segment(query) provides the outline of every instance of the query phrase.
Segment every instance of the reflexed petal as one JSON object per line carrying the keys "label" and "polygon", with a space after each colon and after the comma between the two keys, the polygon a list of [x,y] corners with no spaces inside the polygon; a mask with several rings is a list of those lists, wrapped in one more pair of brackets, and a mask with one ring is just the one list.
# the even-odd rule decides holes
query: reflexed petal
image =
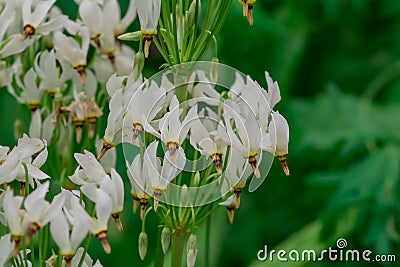
{"label": "reflexed petal", "polygon": [[35,38],[26,38],[25,40],[21,41],[21,36],[20,34],[16,34],[12,36],[11,36],[9,40],[0,50],[0,56],[1,58],[5,58],[11,55],[17,54],[22,52],[23,51],[35,41]]}
{"label": "reflexed petal", "polygon": [[35,138],[40,138],[41,136],[41,113],[39,109],[37,109],[34,113],[32,117],[29,129],[29,136]]}
{"label": "reflexed petal", "polygon": [[275,156],[282,156],[288,154],[289,131],[289,127],[287,122],[285,118],[278,112],[274,112],[273,114],[272,112],[272,119],[269,126],[269,131],[272,144],[274,145],[276,149],[275,152]]}
{"label": "reflexed petal", "polygon": [[0,238],[0,266],[5,266],[5,265],[12,256],[13,252],[14,246],[13,242],[11,242],[11,238],[10,234],[6,234]]}
{"label": "reflexed petal", "polygon": [[65,213],[59,212],[53,219],[50,224],[50,229],[51,235],[54,240],[59,248],[61,253],[66,253],[70,252],[69,249],[70,248],[69,243],[70,243],[69,236],[69,226],[66,218],[64,214]]}
{"label": "reflexed petal", "polygon": [[78,163],[81,165],[87,176],[100,182],[106,175],[103,168],[94,155],[90,152],[86,150],[83,152],[86,154],[75,153],[74,156]]}

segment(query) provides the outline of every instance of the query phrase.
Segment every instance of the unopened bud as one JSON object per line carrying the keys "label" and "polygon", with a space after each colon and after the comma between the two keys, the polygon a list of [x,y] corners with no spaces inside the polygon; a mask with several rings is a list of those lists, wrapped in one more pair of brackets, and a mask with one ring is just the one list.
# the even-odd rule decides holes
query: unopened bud
{"label": "unopened bud", "polygon": [[133,71],[134,77],[135,82],[139,77],[143,70],[145,61],[145,57],[143,52],[139,51],[136,54],[134,61]]}
{"label": "unopened bud", "polygon": [[146,233],[145,232],[141,232],[139,236],[138,245],[140,258],[141,258],[143,261],[145,257],[147,252],[148,238]]}
{"label": "unopened bud", "polygon": [[[186,14],[187,24],[188,22],[188,28],[190,29],[194,26],[195,22],[196,14],[196,8],[198,13],[197,16],[199,18],[201,14],[201,1],[193,0]],[[199,5],[196,7],[197,2]]]}
{"label": "unopened bud", "polygon": [[212,58],[210,66],[210,81],[213,86],[217,83],[219,75],[218,67],[219,63],[219,62],[218,58],[214,57],[215,58]]}
{"label": "unopened bud", "polygon": [[181,192],[180,205],[181,207],[185,207],[187,206],[189,201],[187,200],[189,200],[188,195],[188,188],[186,184],[184,184],[181,188]]}
{"label": "unopened bud", "polygon": [[123,34],[118,36],[117,39],[123,41],[140,41],[141,37],[142,39],[142,35],[141,31],[134,31],[136,32],[131,32]]}
{"label": "unopened bud", "polygon": [[20,119],[16,119],[18,120],[15,120],[13,127],[14,131],[13,132],[15,140],[17,140],[22,137],[23,133],[23,125]]}
{"label": "unopened bud", "polygon": [[197,237],[195,234],[191,234],[187,243],[187,266],[190,267],[194,267],[196,261],[198,250],[198,244]]}
{"label": "unopened bud", "polygon": [[171,231],[168,227],[164,227],[161,234],[161,241],[162,249],[164,254],[166,253],[169,247],[171,238]]}
{"label": "unopened bud", "polygon": [[197,171],[194,177],[194,181],[193,182],[194,186],[199,186],[200,184],[200,173],[201,172]]}

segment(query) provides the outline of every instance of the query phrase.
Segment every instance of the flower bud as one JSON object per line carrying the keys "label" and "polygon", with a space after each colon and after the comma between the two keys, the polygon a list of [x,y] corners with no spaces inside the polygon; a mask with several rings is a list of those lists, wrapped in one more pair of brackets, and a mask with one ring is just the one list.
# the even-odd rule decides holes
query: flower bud
{"label": "flower bud", "polygon": [[194,177],[194,181],[193,182],[194,186],[199,186],[200,184],[200,173],[201,172],[197,171]]}
{"label": "flower bud", "polygon": [[136,81],[139,77],[143,70],[145,61],[145,57],[143,53],[144,52],[138,51],[136,54],[134,61],[133,71],[134,75],[134,80]]}
{"label": "flower bud", "polygon": [[18,120],[15,120],[13,127],[14,131],[13,132],[15,140],[17,140],[22,137],[23,133],[23,125],[20,119],[16,119]]}
{"label": "flower bud", "polygon": [[219,74],[218,72],[218,68],[219,62],[218,58],[214,57],[215,58],[212,58],[210,66],[210,81],[213,86],[217,83]]}
{"label": "flower bud", "polygon": [[164,254],[166,253],[169,247],[171,238],[171,231],[168,227],[164,227],[161,234],[161,241],[162,249]]}
{"label": "flower bud", "polygon": [[141,31],[134,31],[136,32],[131,32],[123,34],[118,36],[117,39],[123,41],[140,41],[141,37],[142,39],[142,35]]}
{"label": "flower bud", "polygon": [[138,245],[140,258],[141,258],[143,261],[145,257],[147,252],[148,238],[146,233],[145,232],[141,232],[139,236]]}
{"label": "flower bud", "polygon": [[196,260],[198,249],[198,244],[197,237],[195,234],[191,234],[187,243],[187,266],[190,267],[194,267]]}
{"label": "flower bud", "polygon": [[[201,14],[201,1],[193,0],[186,14],[186,17],[189,30],[190,29],[194,26],[195,22],[196,12],[196,8],[198,13],[197,16],[199,18]],[[196,6],[197,2],[199,4],[197,8]]]}
{"label": "flower bud", "polygon": [[186,207],[188,204],[189,197],[188,194],[188,188],[186,184],[185,184],[181,187],[181,191],[180,206],[182,207]]}

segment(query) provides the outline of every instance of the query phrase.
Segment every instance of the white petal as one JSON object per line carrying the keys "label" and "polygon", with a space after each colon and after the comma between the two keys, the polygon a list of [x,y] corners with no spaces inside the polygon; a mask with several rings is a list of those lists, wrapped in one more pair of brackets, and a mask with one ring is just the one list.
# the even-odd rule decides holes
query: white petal
{"label": "white petal", "polygon": [[53,219],[50,224],[50,229],[51,235],[54,240],[62,253],[68,253],[70,240],[69,239],[69,226],[65,216],[63,212],[59,212]]}

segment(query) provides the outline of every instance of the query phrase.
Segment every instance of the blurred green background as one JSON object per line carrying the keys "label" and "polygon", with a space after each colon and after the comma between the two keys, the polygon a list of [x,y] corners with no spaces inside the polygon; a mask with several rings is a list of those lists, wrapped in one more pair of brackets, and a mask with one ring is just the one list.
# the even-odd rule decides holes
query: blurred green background
{"label": "blurred green background", "polygon": [[[284,263],[275,261],[257,262],[257,252],[266,245],[271,249],[314,249],[320,251],[331,246],[336,249],[336,241],[339,237],[347,239],[348,249],[371,250],[374,254],[394,254],[399,263],[400,195],[400,0],[263,0],[258,0],[254,7],[254,26],[249,26],[242,13],[240,4],[235,0],[229,16],[218,38],[220,62],[232,66],[256,79],[262,86],[266,87],[264,71],[268,71],[281,87],[282,99],[277,108],[288,120],[290,127],[290,141],[288,161],[291,172],[291,177],[285,177],[277,160],[264,185],[254,193],[244,192],[241,207],[236,211],[234,225],[229,224],[225,210],[221,208],[212,218],[212,238],[210,246],[212,266],[367,266],[367,262],[298,262]],[[90,250],[92,258],[99,258],[104,266],[149,266],[154,255],[158,230],[156,218],[149,218],[146,228],[149,238],[148,254],[143,262],[139,259],[137,246],[140,224],[137,214],[132,214],[130,202],[121,217],[125,227],[123,234],[111,231],[110,238],[113,254],[105,255],[97,242],[92,241]],[[18,109],[15,101],[4,89],[0,89],[0,113],[2,117],[0,131],[1,145],[14,145],[13,125]],[[146,63],[145,74],[156,73],[163,60],[154,52]],[[74,18],[77,8],[71,0],[57,0],[64,12]],[[199,235],[199,250],[197,266],[204,266],[204,232],[201,228]],[[382,264],[373,261],[370,266],[399,266],[398,262]],[[125,10],[128,4],[128,0],[120,2]],[[131,30],[139,29],[137,20]],[[121,163],[120,173],[125,173]]]}

